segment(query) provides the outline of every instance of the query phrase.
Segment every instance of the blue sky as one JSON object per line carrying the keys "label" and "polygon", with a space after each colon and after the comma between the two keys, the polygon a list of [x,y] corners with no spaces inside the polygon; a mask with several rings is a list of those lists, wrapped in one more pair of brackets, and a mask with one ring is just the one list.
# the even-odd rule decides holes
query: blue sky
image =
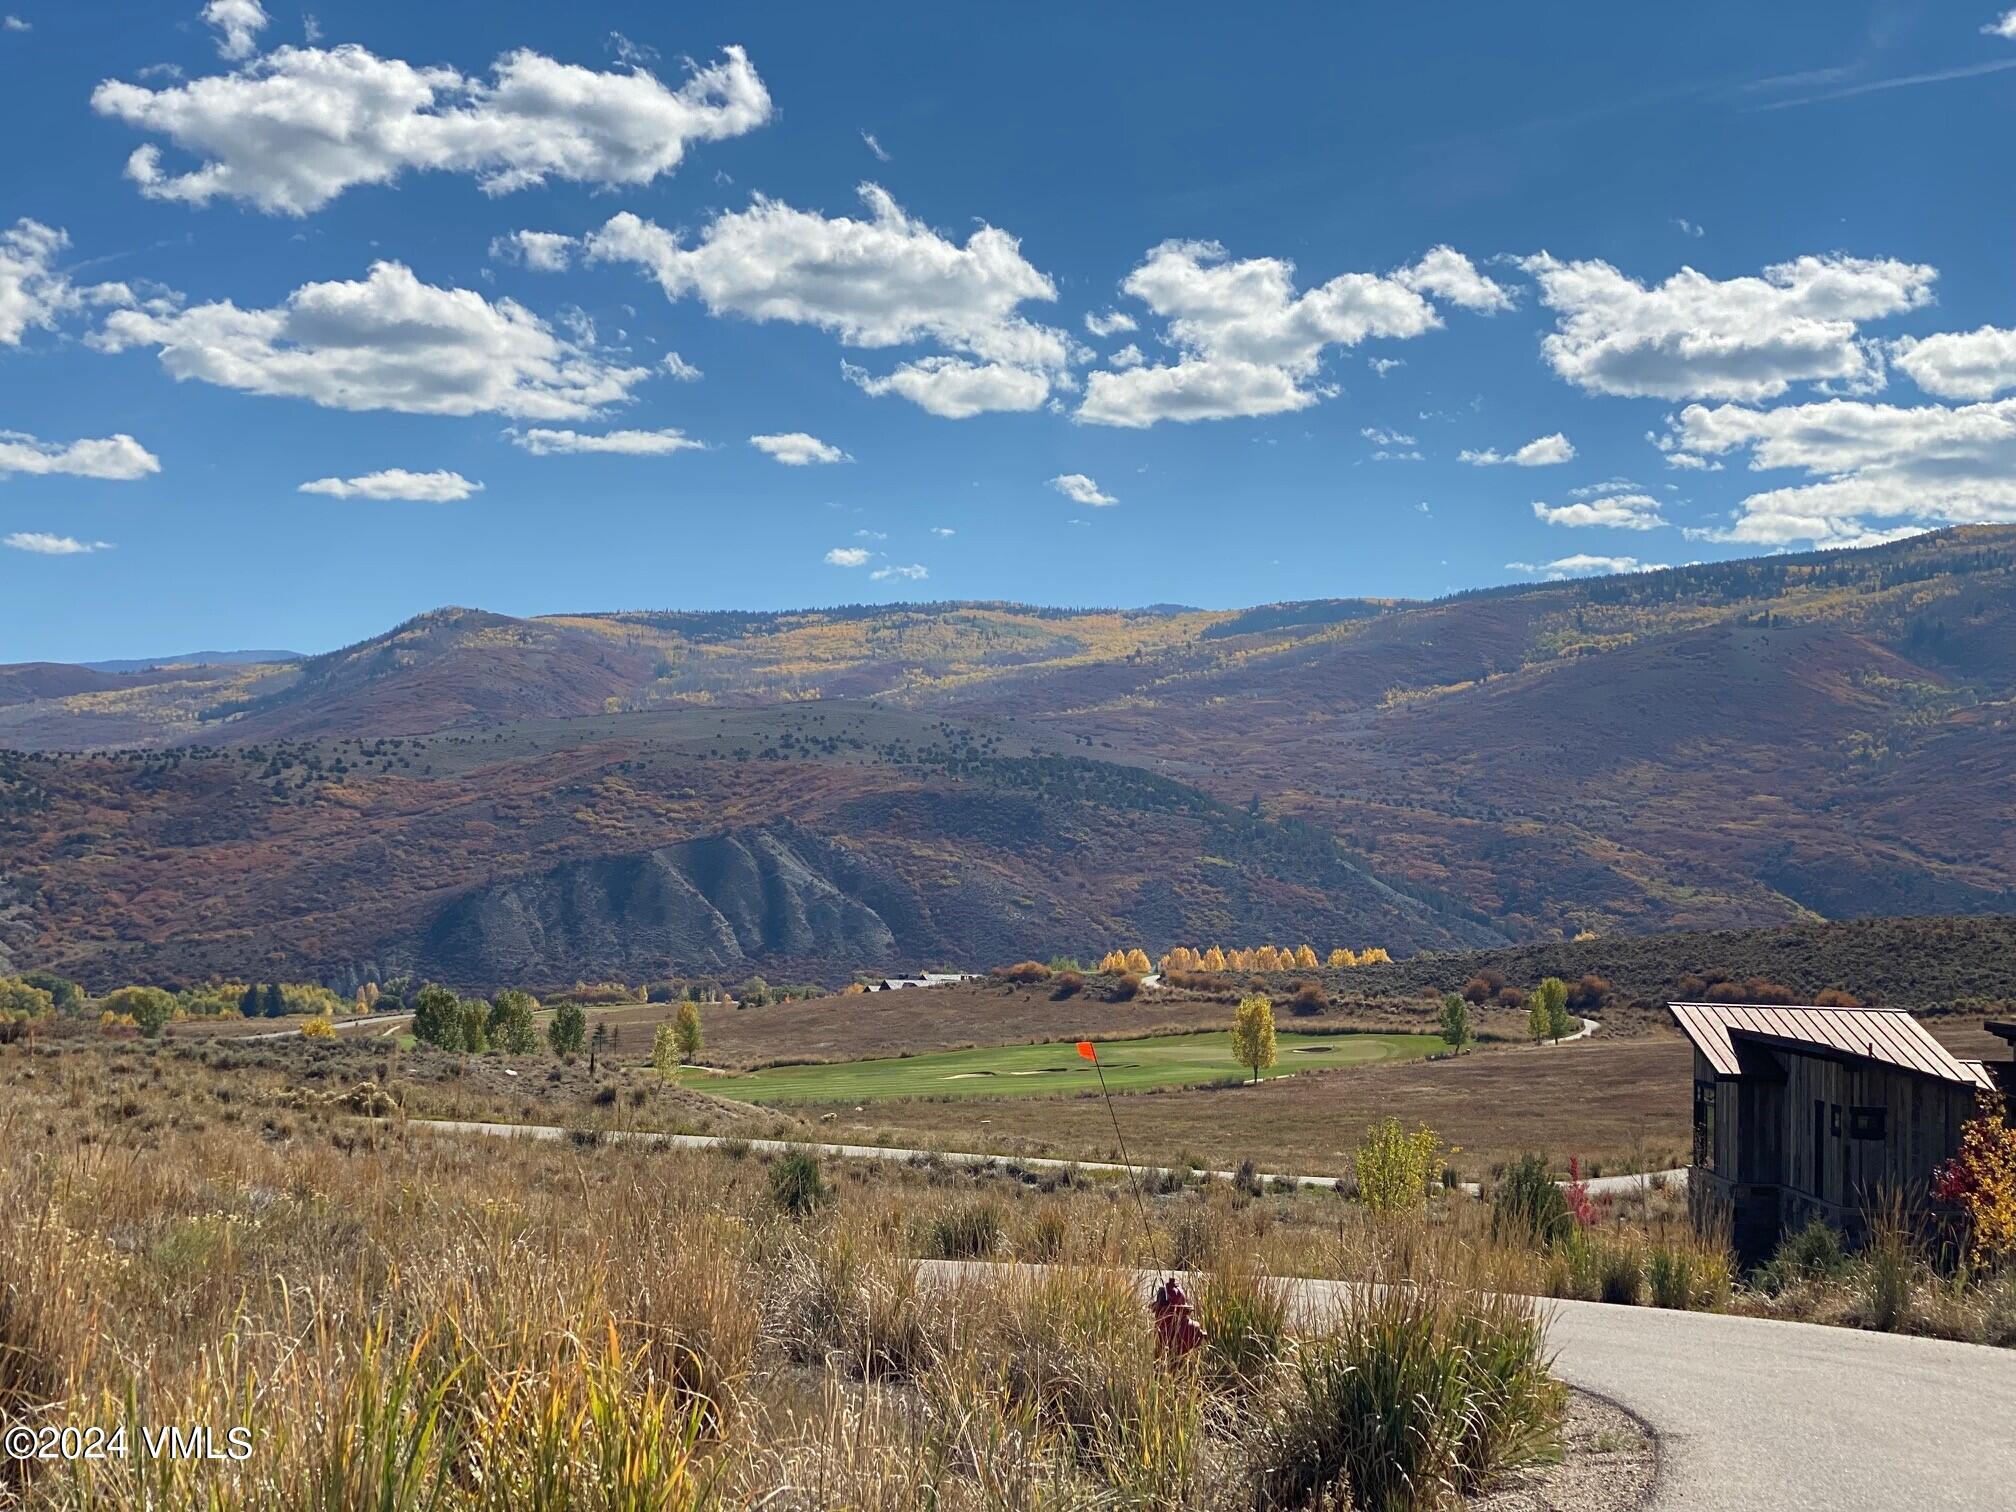
{"label": "blue sky", "polygon": [[0,660],[75,659],[247,645],[326,649],[451,601],[512,612],[969,598],[1220,605],[1350,594],[1430,595],[1486,583],[1873,541],[1954,521],[2016,518],[2016,349],[2010,199],[2016,20],[1996,4],[1702,4],[1680,13],[1603,5],[878,7],[482,4],[0,3]]}

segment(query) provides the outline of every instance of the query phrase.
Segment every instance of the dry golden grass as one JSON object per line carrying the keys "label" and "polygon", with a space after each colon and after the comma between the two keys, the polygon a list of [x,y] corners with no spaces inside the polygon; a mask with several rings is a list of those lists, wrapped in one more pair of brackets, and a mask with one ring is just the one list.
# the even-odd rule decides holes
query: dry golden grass
{"label": "dry golden grass", "polygon": [[[302,1102],[246,1062],[174,1046],[130,1044],[0,1051],[0,1419],[117,1432],[178,1425],[251,1430],[243,1459],[117,1456],[89,1463],[6,1462],[0,1497],[48,1507],[521,1508],[1222,1506],[1251,1496],[1261,1427],[1285,1421],[1290,1339],[1172,1370],[1160,1364],[1129,1266],[1221,1262],[1205,1289],[1218,1318],[1264,1314],[1265,1249],[1316,1259],[1335,1196],[1266,1201],[1178,1190],[1153,1200],[1146,1227],[1124,1186],[1057,1181],[1049,1192],[962,1171],[863,1166],[827,1172],[832,1195],[803,1220],[778,1211],[762,1160],[600,1143],[460,1140],[359,1121],[340,1100]],[[1043,1259],[1064,1271],[1004,1276],[949,1296],[899,1257],[953,1249],[970,1257]],[[1453,1467],[1416,1499],[1426,1507],[1453,1495]],[[1554,1418],[1541,1411],[1530,1431],[1545,1441]]]}

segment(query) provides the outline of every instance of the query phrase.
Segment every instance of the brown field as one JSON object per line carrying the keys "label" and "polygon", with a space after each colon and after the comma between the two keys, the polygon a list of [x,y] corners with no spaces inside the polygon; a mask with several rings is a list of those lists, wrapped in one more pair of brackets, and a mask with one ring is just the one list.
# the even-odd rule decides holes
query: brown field
{"label": "brown field", "polygon": [[[1452,1161],[1467,1178],[1526,1151],[1538,1151],[1560,1165],[1572,1154],[1615,1171],[1635,1155],[1651,1169],[1682,1163],[1689,1136],[1690,1051],[1676,1035],[1628,1040],[1593,1040],[1555,1047],[1486,1048],[1457,1059],[1368,1066],[1287,1078],[1250,1087],[1138,1093],[1114,1100],[1129,1153],[1138,1161],[1161,1165],[1195,1159],[1212,1168],[1228,1168],[1249,1157],[1265,1170],[1325,1174],[1348,1171],[1352,1151],[1369,1125],[1392,1113],[1411,1125],[1423,1121],[1461,1151]],[[873,1134],[890,1143],[995,1148],[1014,1153],[1117,1159],[1112,1122],[1102,1100],[1086,1098],[965,1099],[885,1102],[851,1122],[847,1113],[823,1128],[836,1137]]]}
{"label": "brown field", "polygon": [[[1487,1043],[1459,1059],[1337,1069],[1247,1088],[1200,1088],[1125,1094],[1115,1101],[1130,1156],[1143,1163],[1229,1168],[1248,1158],[1265,1170],[1342,1174],[1366,1126],[1389,1114],[1427,1124],[1460,1151],[1451,1161],[1468,1179],[1529,1150],[1562,1167],[1572,1154],[1597,1171],[1685,1164],[1691,1068],[1684,1041],[1664,1030],[1536,1048],[1519,1043],[1523,1015],[1493,1012],[1482,1020]],[[670,1004],[631,1004],[590,1010],[612,1032],[599,1076],[540,1057],[526,1062],[407,1053],[393,1074],[409,1114],[587,1127],[800,1135],[887,1145],[1106,1160],[1118,1158],[1111,1117],[1100,1100],[1076,1096],[892,1100],[812,1126],[784,1111],[747,1110],[727,1100],[681,1097],[647,1070],[653,1030],[671,1016]],[[705,1010],[706,1063],[739,1070],[780,1061],[850,1060],[987,1045],[1223,1028],[1231,1009],[1221,1000],[1154,994],[1119,1004],[1084,994],[1058,1001],[1050,988],[977,983],[937,989],[837,997],[748,1009],[716,1005]],[[1308,1018],[1280,1017],[1283,1029],[1429,1029],[1426,1008],[1351,1004]],[[2004,1047],[1973,1019],[1934,1019],[1927,1024],[1957,1055],[1996,1058]],[[177,1025],[178,1036],[256,1033],[264,1021]],[[356,1025],[349,1058],[390,1050],[373,1029]],[[260,1043],[279,1072],[303,1047],[281,1040]]]}
{"label": "brown field", "polygon": [[[1234,1000],[1150,991],[1129,1002],[1107,1002],[1094,989],[1060,1000],[1049,985],[1021,987],[984,983],[832,997],[757,1008],[704,1007],[705,1063],[739,1070],[783,1060],[832,1061],[874,1058],[989,1045],[1158,1034],[1230,1027]],[[1384,1032],[1433,1030],[1435,1014],[1427,1005],[1398,1001],[1380,1004],[1348,1004],[1303,1019],[1277,1008],[1277,1027],[1307,1032],[1370,1028]],[[654,1026],[671,1018],[674,1004],[643,1004],[609,1009],[601,1017],[629,1043],[632,1029],[646,1050]],[[1483,1027],[1490,1034],[1518,1034],[1524,1016],[1491,1014]]]}

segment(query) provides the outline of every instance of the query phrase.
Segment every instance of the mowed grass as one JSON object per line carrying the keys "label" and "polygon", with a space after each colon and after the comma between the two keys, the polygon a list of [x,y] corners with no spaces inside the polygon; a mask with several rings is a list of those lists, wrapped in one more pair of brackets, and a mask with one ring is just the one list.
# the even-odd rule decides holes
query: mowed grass
{"label": "mowed grass", "polygon": [[[845,1102],[926,1097],[996,1097],[1097,1091],[1100,1076],[1069,1040],[1042,1044],[1005,1046],[828,1064],[777,1067],[740,1074],[718,1074],[692,1069],[680,1073],[682,1083],[722,1097],[762,1104]],[[1233,1056],[1230,1032],[1207,1032],[1095,1043],[1108,1089],[1117,1092],[1200,1085],[1249,1075]],[[1303,1071],[1419,1058],[1443,1047],[1436,1036],[1407,1034],[1299,1034],[1285,1031],[1277,1037],[1278,1060],[1261,1075],[1269,1079]]]}

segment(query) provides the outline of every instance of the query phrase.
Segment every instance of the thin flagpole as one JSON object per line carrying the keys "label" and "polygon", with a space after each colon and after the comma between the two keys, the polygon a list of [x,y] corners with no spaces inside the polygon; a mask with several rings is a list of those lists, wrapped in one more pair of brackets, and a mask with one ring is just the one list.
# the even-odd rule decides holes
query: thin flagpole
{"label": "thin flagpole", "polygon": [[1127,1168],[1146,1238],[1153,1249],[1153,1235],[1148,1220],[1137,1174],[1126,1149],[1111,1097],[1103,1076],[1103,1066],[1098,1059],[1095,1046],[1089,1058],[1093,1061],[1113,1126],[1123,1162]]}

